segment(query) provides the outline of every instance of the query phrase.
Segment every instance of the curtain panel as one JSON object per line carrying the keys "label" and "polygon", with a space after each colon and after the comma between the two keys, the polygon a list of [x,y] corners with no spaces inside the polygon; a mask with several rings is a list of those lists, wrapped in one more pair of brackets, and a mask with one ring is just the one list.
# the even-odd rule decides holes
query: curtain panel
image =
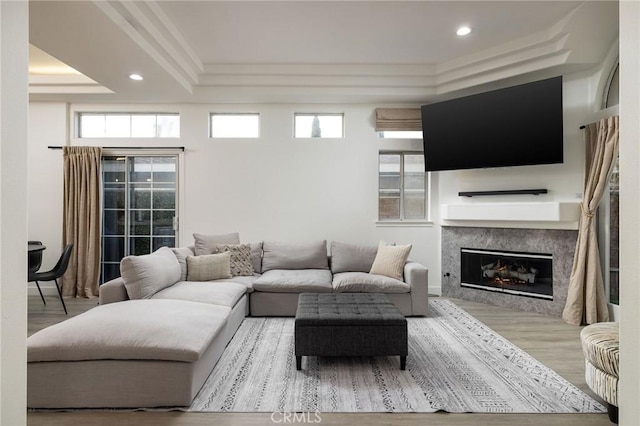
{"label": "curtain panel", "polygon": [[375,130],[376,132],[385,131],[422,131],[421,108],[377,108],[375,111],[376,117]]}
{"label": "curtain panel", "polygon": [[586,136],[586,169],[583,199],[581,203],[581,214],[576,248],[566,303],[563,313],[563,319],[570,324],[577,325],[608,321],[609,318],[598,245],[596,212],[604,193],[608,186],[611,171],[617,157],[618,148],[619,124],[619,116],[613,116],[588,125],[585,130]]}
{"label": "curtain panel", "polygon": [[64,296],[77,297],[97,297],[99,289],[101,248],[100,173],[102,147],[63,147],[64,170],[63,245],[73,243],[74,247],[67,271],[63,277],[62,292]]}

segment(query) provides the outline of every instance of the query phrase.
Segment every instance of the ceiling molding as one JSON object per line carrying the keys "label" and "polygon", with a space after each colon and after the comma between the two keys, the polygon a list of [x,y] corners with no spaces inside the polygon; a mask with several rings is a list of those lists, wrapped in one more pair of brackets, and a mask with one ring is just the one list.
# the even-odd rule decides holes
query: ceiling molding
{"label": "ceiling molding", "polygon": [[171,30],[158,28],[152,21],[137,5],[138,3],[124,0],[108,2],[97,0],[93,3],[107,16],[159,65],[187,91],[193,94],[193,85],[198,79],[198,71],[189,65],[186,57],[175,47],[176,43],[180,45],[175,39]]}

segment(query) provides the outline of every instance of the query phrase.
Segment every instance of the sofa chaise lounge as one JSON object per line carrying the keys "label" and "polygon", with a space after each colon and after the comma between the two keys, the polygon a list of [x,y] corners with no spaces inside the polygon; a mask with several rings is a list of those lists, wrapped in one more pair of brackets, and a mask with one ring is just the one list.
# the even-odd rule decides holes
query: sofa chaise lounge
{"label": "sofa chaise lounge", "polygon": [[326,241],[303,244],[287,244],[267,241],[256,244],[240,244],[238,234],[209,236],[194,234],[195,244],[191,247],[171,249],[164,247],[149,255],[125,257],[121,263],[121,277],[101,285],[99,306],[78,316],[43,330],[28,338],[28,408],[134,407],[188,406],[214,367],[245,316],[295,316],[298,295],[303,292],[321,293],[344,292],[386,293],[403,315],[427,315],[427,269],[419,263],[406,260],[411,246],[391,246],[367,247],[333,242],[328,257]]}

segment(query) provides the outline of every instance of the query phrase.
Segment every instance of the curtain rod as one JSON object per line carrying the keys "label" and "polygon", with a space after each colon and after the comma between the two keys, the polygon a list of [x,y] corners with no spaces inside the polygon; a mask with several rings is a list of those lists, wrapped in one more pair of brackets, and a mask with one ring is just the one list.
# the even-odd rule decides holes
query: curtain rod
{"label": "curtain rod", "polygon": [[[114,147],[108,146],[110,147],[102,147],[103,149],[107,149],[138,150],[142,150],[146,149],[151,150],[172,150],[170,149],[176,150],[185,151],[185,146],[175,147],[142,147],[120,146]],[[58,150],[64,148],[61,146],[48,146],[48,149]]]}

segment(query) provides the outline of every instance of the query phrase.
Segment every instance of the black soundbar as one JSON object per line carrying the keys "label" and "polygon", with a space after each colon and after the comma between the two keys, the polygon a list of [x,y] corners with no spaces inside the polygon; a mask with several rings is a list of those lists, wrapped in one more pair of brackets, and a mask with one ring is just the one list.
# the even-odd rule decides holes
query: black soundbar
{"label": "black soundbar", "polygon": [[457,195],[467,197],[479,196],[502,195],[537,195],[549,193],[547,189],[521,189],[519,190],[505,190],[483,191],[477,191],[459,192]]}

